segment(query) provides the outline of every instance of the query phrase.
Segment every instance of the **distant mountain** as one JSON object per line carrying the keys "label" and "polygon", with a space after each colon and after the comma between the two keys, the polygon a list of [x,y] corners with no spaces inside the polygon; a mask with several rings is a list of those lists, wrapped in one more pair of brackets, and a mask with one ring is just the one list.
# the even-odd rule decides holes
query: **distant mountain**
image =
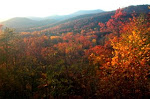
{"label": "distant mountain", "polygon": [[[34,31],[38,31],[42,30],[42,31],[44,30],[47,34],[46,30],[47,31],[51,33],[58,33],[75,32],[80,32],[82,30],[91,29],[89,28],[93,29],[97,29],[99,28],[98,23],[100,22],[104,22],[108,21],[111,17],[111,16],[115,14],[115,11],[108,11],[110,12],[105,12],[89,14],[85,14],[74,17],[72,17],[68,19],[62,20],[55,23],[43,26],[38,28],[34,28],[26,30],[27,31],[31,32]],[[148,8],[148,5],[139,5],[137,6],[131,6],[123,8],[123,9],[126,13],[126,18],[132,17],[131,16],[131,12],[132,14],[134,10],[137,15],[143,13],[148,14],[150,12]],[[75,13],[81,13],[79,12],[81,11],[77,12]]]}
{"label": "distant mountain", "polygon": [[30,28],[35,27],[39,27],[44,25],[51,24],[57,22],[57,20],[51,19],[47,19],[39,21],[41,20],[36,21],[38,20],[32,20],[28,18],[16,17],[17,18],[13,18],[3,22],[0,23],[4,25],[4,27],[6,27],[13,28],[17,30],[21,30]]}
{"label": "distant mountain", "polygon": [[[97,28],[97,29],[99,28],[98,23],[100,22],[104,22],[108,21],[111,17],[111,16],[115,14],[115,11],[103,12],[105,11],[99,10],[84,10],[69,14],[71,15],[67,15],[61,16],[57,15],[41,18],[36,17],[24,18],[14,18],[6,21],[2,23],[5,26],[12,28],[16,28],[17,31],[29,31],[27,32],[38,31],[42,30],[47,31],[53,33],[59,33],[57,32],[63,33],[72,31],[76,31],[77,32],[83,30],[81,29],[86,29],[93,28],[91,29]],[[137,14],[142,13],[149,13],[150,11],[148,8],[149,5],[139,5],[137,6],[131,6],[123,8],[123,9],[127,14],[127,18],[131,17],[131,12],[132,14],[134,10]]]}
{"label": "distant mountain", "polygon": [[26,18],[22,17],[18,17],[7,20],[3,22],[0,23],[3,24],[5,27],[14,28],[17,30],[22,30],[35,27],[36,29],[36,27],[40,27],[46,25],[50,25],[58,22],[59,21],[65,20],[67,19],[81,15],[95,13],[100,13],[104,11],[101,10],[82,10],[84,11],[79,11],[71,14],[69,15],[56,15],[45,17],[41,18],[43,17],[28,17]]}
{"label": "distant mountain", "polygon": [[30,27],[35,25],[36,21],[26,18],[20,17],[15,17],[17,18],[13,18],[6,21],[0,23],[3,24],[5,26],[13,28],[21,28],[26,27],[24,28],[29,27]]}
{"label": "distant mountain", "polygon": [[27,17],[30,19],[39,21],[40,19],[40,21],[43,20],[49,19],[62,20],[67,19],[81,15],[89,14],[100,13],[105,11],[98,9],[96,10],[81,10],[68,15],[55,15],[44,17]]}
{"label": "distant mountain", "polygon": [[[60,15],[52,15],[52,16],[47,16],[47,17],[26,17],[32,20],[36,20],[37,21],[47,20],[47,19],[55,19],[55,20],[59,20],[60,18],[64,16],[60,16]],[[64,15],[65,16],[65,15]]]}
{"label": "distant mountain", "polygon": [[89,14],[94,14],[104,12],[103,10],[98,9],[96,10],[81,10],[74,13],[72,15],[76,16],[80,15]]}
{"label": "distant mountain", "polygon": [[43,18],[42,17],[38,17],[30,16],[31,17],[27,17],[27,18],[32,20],[39,21],[43,20]]}
{"label": "distant mountain", "polygon": [[55,23],[43,26],[37,28],[35,27],[36,28],[31,28],[27,30],[24,31],[30,32],[34,31],[38,31],[42,30],[42,32],[46,32],[46,31],[50,33],[61,33],[72,32],[76,31],[77,32],[82,30],[82,29],[86,30],[85,29],[93,28],[97,28],[99,27],[98,24],[100,22],[106,22],[109,18],[110,20],[111,16],[116,12],[112,11],[113,12],[105,12],[93,14],[87,14],[74,17],[72,17],[68,19],[62,20]]}
{"label": "distant mountain", "polygon": [[73,13],[69,15],[61,16],[60,15],[60,19],[63,19],[61,20],[72,18],[78,16],[89,14],[93,14],[105,12],[102,10],[98,9],[96,10],[81,10]]}

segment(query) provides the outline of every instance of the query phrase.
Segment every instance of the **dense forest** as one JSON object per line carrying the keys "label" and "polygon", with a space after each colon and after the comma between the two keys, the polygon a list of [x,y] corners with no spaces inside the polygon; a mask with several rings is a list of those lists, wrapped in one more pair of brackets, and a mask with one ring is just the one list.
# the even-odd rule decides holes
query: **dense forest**
{"label": "dense forest", "polygon": [[101,13],[101,17],[99,18],[99,14],[84,15],[63,21],[60,21],[61,24],[56,23],[51,27],[37,27],[24,31],[20,32],[16,32],[12,29],[8,28],[2,28],[5,27],[1,25],[0,38],[0,99],[72,99],[96,99],[111,98],[118,99],[122,98],[125,99],[146,98],[150,98],[150,14],[148,6],[146,6],[148,12],[142,13],[136,13],[139,9],[133,9],[136,11],[128,13],[130,8],[119,9],[111,12]]}

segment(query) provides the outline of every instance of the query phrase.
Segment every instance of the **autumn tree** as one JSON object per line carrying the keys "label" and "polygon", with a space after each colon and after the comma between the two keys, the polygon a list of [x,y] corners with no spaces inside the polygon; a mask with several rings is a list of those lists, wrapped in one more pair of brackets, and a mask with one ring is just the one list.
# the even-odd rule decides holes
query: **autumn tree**
{"label": "autumn tree", "polygon": [[125,18],[126,14],[123,10],[124,9],[119,9],[121,8],[117,9],[114,15],[112,16],[111,17],[106,23],[102,23],[100,22],[99,24],[100,28],[100,32],[104,32],[113,33],[113,35],[116,35],[119,39],[120,35],[120,32],[122,28],[125,21],[124,18],[125,20],[124,16]]}
{"label": "autumn tree", "polygon": [[[111,44],[114,50],[113,52],[114,58],[113,56],[112,61],[107,63],[107,65],[105,65],[100,69],[104,70],[103,75],[105,75],[104,79],[102,78],[103,81],[107,82],[107,81],[111,82],[110,87],[112,89],[114,89],[112,95],[115,91],[121,97],[126,97],[126,95],[130,97],[141,97],[147,95],[148,93],[149,88],[149,84],[148,80],[150,68],[149,69],[150,62],[149,64],[150,56],[150,43],[149,36],[150,38],[149,31],[150,33],[149,25],[150,25],[148,21],[142,16],[138,17],[139,18],[134,17],[127,23],[125,24],[120,33],[121,34],[118,40],[117,37],[116,37],[111,40],[112,43]],[[105,85],[108,86],[110,85]]]}

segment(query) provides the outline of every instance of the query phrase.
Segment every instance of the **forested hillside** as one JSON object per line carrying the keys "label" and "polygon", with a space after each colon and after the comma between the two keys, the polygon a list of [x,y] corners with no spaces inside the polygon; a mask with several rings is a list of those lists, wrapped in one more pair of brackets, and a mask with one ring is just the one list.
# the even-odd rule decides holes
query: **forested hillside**
{"label": "forested hillside", "polygon": [[[25,31],[17,32],[9,28],[1,29],[0,34],[0,99],[62,99],[60,98],[69,99],[99,99],[104,98],[108,99],[115,98],[120,99],[150,98],[150,13],[148,5],[142,5],[140,6],[134,6],[128,7],[114,11],[102,13],[81,15],[70,19],[60,21],[46,26],[44,25],[37,28],[29,28]],[[0,28],[3,28],[2,24]]]}

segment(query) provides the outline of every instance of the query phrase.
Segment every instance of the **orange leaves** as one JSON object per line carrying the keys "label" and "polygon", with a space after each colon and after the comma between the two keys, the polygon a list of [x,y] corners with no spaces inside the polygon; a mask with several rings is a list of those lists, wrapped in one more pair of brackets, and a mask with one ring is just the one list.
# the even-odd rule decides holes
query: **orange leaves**
{"label": "orange leaves", "polygon": [[[121,39],[117,42],[115,41],[115,37],[112,41],[112,43],[111,43],[114,49],[114,53],[113,51],[114,57],[112,59],[111,64],[114,68],[115,67],[114,71],[120,71],[118,72],[122,73],[122,71],[126,71],[126,75],[130,75],[127,77],[133,77],[133,79],[138,79],[140,77],[141,79],[145,79],[144,77],[146,76],[146,72],[150,70],[147,66],[148,66],[148,61],[150,54],[148,53],[149,45],[150,41],[149,43],[147,39],[145,38],[147,38],[149,34],[146,34],[148,28],[145,28],[145,22],[140,23],[139,19],[134,17],[134,19],[133,20],[129,20],[131,21],[125,25],[124,26],[124,27],[121,34]],[[139,24],[134,24],[137,23]]]}
{"label": "orange leaves", "polygon": [[59,36],[51,36],[50,39],[52,40],[62,38]]}
{"label": "orange leaves", "polygon": [[96,39],[94,39],[93,38],[92,43],[96,44]]}
{"label": "orange leaves", "polygon": [[[100,66],[97,70],[97,75],[100,76],[101,84],[106,84],[106,88],[104,89],[108,89],[107,88],[110,83],[110,87],[115,90],[118,88],[119,92],[123,90],[123,89],[127,89],[130,90],[132,86],[136,89],[137,87],[137,92],[143,90],[138,87],[142,85],[142,87],[149,88],[147,85],[148,81],[147,80],[147,76],[150,70],[149,64],[150,58],[150,39],[149,41],[150,35],[150,28],[149,30],[150,23],[143,17],[138,17],[132,16],[134,17],[127,21],[123,21],[123,17],[125,14],[118,10],[114,16],[104,24],[103,23],[99,23],[101,33],[102,32],[111,32],[108,37],[109,37],[109,44],[107,44],[106,41],[104,46],[96,46],[87,51],[92,54],[89,55],[90,64],[91,63],[95,66]],[[121,86],[128,86],[127,83],[130,83],[129,88],[124,88]],[[112,50],[108,50],[108,48],[112,48]],[[107,45],[111,46],[113,47],[107,47]]]}
{"label": "orange leaves", "polygon": [[119,64],[117,64],[118,62],[118,56],[114,57],[113,56],[111,63],[112,66],[117,65]]}
{"label": "orange leaves", "polygon": [[[110,58],[111,57],[106,57],[107,55],[106,51],[102,50],[104,49],[107,50],[104,48],[96,49],[96,47],[95,47],[91,50],[94,50],[92,54],[90,55],[90,59],[93,60],[94,64],[97,62],[98,63],[103,65],[107,70],[106,65],[108,66],[111,65],[114,69],[114,71],[122,72],[125,71],[129,71],[133,73],[136,72],[136,73],[134,74],[139,75],[140,71],[136,71],[136,68],[140,68],[145,72],[147,68],[148,62],[150,56],[149,51],[150,46],[149,43],[150,43],[148,39],[150,37],[149,32],[149,23],[142,17],[141,16],[137,18],[134,15],[132,19],[130,18],[129,22],[124,22],[123,20],[123,16],[125,16],[125,12],[124,14],[120,8],[119,10],[117,10],[115,15],[105,24],[101,23],[99,23],[99,25],[101,29],[100,31],[102,32],[106,32],[110,31],[114,34],[119,34],[114,36],[115,37],[110,37],[111,46],[112,46],[114,50],[112,54],[113,54],[113,57],[111,58],[111,62],[106,62],[105,60]],[[140,67],[140,63],[141,65],[143,67]],[[110,52],[109,55],[111,56]],[[131,66],[132,68],[132,69],[130,68]],[[104,55],[105,57],[102,56]],[[134,67],[134,72],[133,70]]]}
{"label": "orange leaves", "polygon": [[71,32],[67,33],[67,34],[63,36],[63,40],[66,41],[67,40],[71,40],[73,38],[73,34],[74,33]]}

